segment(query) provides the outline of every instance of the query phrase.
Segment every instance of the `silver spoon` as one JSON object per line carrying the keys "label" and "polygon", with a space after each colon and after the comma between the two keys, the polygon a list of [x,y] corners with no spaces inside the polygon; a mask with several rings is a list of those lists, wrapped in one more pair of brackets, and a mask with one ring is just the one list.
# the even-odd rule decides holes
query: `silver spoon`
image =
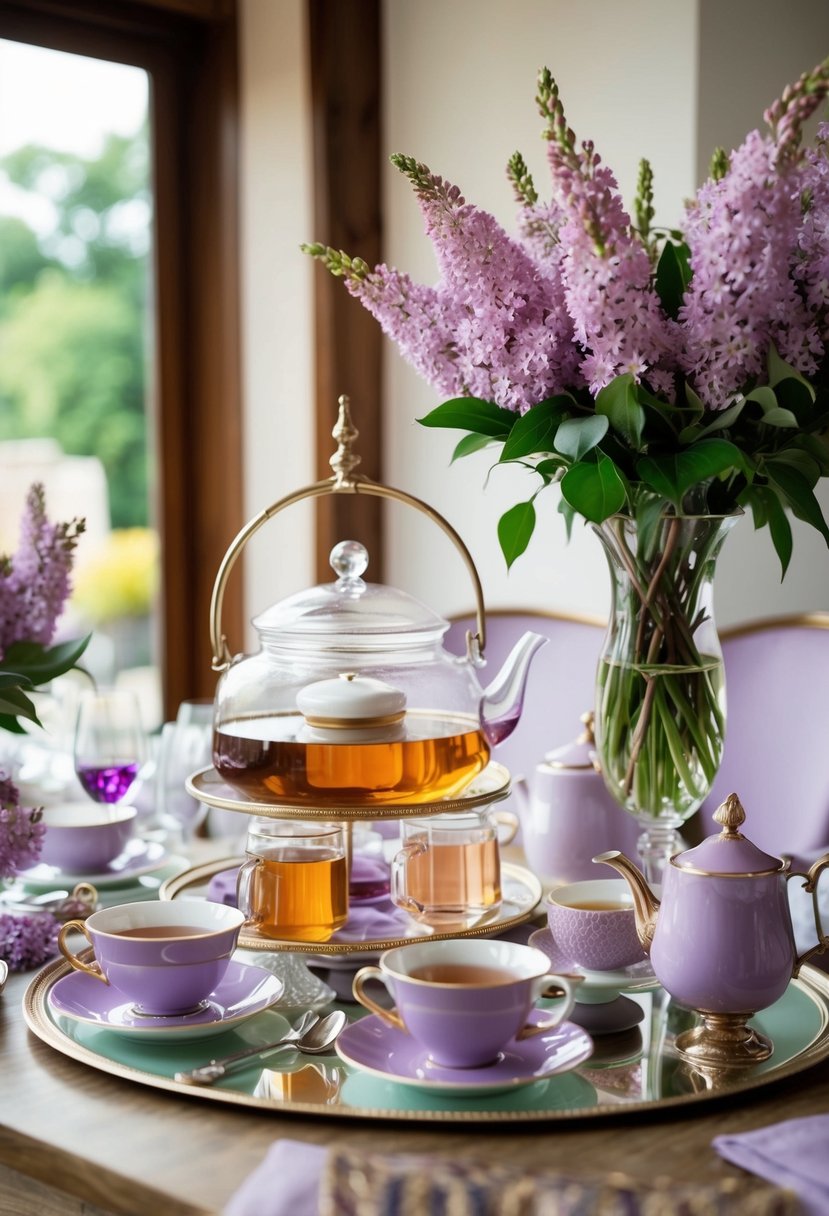
{"label": "silver spoon", "polygon": [[235,1067],[237,1063],[287,1047],[292,1048],[306,1054],[324,1054],[329,1051],[347,1020],[344,1011],[336,1010],[320,1019],[314,1014],[311,1022],[302,1029],[303,1018],[286,1036],[272,1043],[249,1048],[218,1059],[214,1059],[205,1065],[190,1071],[175,1073],[175,1080],[187,1084],[211,1084],[225,1075]]}

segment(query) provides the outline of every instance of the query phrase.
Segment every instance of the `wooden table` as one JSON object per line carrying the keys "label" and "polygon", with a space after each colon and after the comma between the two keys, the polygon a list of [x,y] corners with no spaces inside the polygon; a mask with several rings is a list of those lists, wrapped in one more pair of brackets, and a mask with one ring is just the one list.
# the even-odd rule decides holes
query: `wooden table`
{"label": "wooden table", "polygon": [[630,1114],[582,1123],[506,1127],[495,1135],[490,1127],[447,1126],[420,1129],[404,1124],[287,1118],[209,1103],[147,1088],[89,1068],[54,1051],[28,1031],[20,1008],[29,975],[11,976],[0,1000],[0,1211],[6,1216],[123,1213],[133,1216],[192,1216],[218,1212],[277,1137],[383,1152],[406,1151],[491,1162],[533,1165],[590,1177],[615,1169],[646,1179],[662,1173],[681,1180],[716,1180],[740,1173],[710,1150],[711,1137],[829,1109],[829,1061],[777,1084],[705,1106],[658,1114]]}

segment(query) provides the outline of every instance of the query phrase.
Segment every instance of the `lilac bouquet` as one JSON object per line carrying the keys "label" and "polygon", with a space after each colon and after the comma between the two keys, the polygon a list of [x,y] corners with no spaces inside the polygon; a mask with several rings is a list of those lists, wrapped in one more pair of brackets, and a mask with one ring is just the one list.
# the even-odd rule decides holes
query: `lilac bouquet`
{"label": "lilac bouquet", "polygon": [[[36,484],[29,490],[21,523],[19,545],[13,556],[0,557],[0,728],[21,733],[20,717],[38,723],[36,709],[29,695],[32,689],[53,679],[76,665],[90,638],[50,645],[69,592],[74,550],[84,526],[83,521],[54,524],[47,519],[43,486]],[[0,769],[0,881],[36,863],[45,830],[39,809],[21,807],[19,789]],[[48,913],[29,917],[10,915],[0,916],[0,955],[14,971],[37,965],[56,952],[57,921]]]}
{"label": "lilac bouquet", "polygon": [[767,526],[785,573],[793,549],[788,510],[818,529],[829,544],[829,531],[813,489],[829,472],[829,125],[822,125],[812,147],[802,148],[802,127],[829,93],[829,59],[788,88],[765,113],[766,132],[753,131],[731,155],[715,152],[710,176],[688,205],[682,232],[655,227],[651,168],[642,160],[632,215],[626,210],[614,176],[589,141],[579,144],[565,117],[556,82],[545,68],[539,75],[537,97],[552,179],[551,200],[542,202],[520,153],[510,158],[508,173],[519,208],[517,237],[510,236],[490,214],[465,201],[460,190],[406,155],[391,158],[413,185],[441,275],[436,286],[421,286],[399,271],[315,243],[302,249],[323,262],[371,312],[414,368],[448,400],[421,419],[423,425],[464,430],[454,458],[497,444],[499,462],[520,462],[540,479],[534,494],[508,511],[499,521],[499,539],[508,565],[524,552],[535,527],[535,496],[557,482],[568,529],[576,513],[598,526],[612,517],[653,518],[654,512],[722,516],[749,507],[757,527]]}

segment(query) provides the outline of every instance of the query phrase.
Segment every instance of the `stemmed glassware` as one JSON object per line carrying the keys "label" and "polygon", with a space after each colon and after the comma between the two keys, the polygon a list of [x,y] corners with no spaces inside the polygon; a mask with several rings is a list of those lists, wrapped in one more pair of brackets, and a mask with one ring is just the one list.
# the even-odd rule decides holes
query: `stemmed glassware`
{"label": "stemmed glassware", "polygon": [[145,760],[146,744],[138,700],[131,690],[114,688],[86,690],[80,694],[74,740],[74,767],[80,784],[91,799],[98,803],[113,804],[127,801]]}
{"label": "stemmed glassware", "polygon": [[187,793],[185,782],[194,772],[210,763],[212,746],[213,700],[187,700],[181,703],[174,722],[167,723],[163,726],[159,743],[155,791],[159,824],[165,831],[178,835],[183,843],[189,841],[206,817],[208,807]]}

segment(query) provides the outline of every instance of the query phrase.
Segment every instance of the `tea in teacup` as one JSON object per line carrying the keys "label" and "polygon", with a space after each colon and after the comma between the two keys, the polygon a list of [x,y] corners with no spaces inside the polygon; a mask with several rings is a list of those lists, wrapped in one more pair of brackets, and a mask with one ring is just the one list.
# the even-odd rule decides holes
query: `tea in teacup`
{"label": "tea in teacup", "polygon": [[[96,912],[85,920],[68,920],[60,929],[58,943],[61,952],[73,968],[109,985],[130,1001],[138,1013],[148,1016],[182,1015],[200,1008],[224,977],[244,919],[242,912],[216,903],[195,900],[176,903],[150,901],[119,905]],[[85,936],[96,956],[92,963],[79,958],[70,947],[67,939],[75,930]]]}
{"label": "tea in teacup", "polygon": [[[389,950],[380,957],[379,966],[362,967],[353,980],[354,997],[388,1025],[413,1037],[427,1052],[433,1063],[450,1068],[472,1068],[492,1063],[509,1042],[550,1031],[568,1016],[574,1004],[573,988],[566,978],[550,974],[547,956],[532,947],[491,939],[445,939]],[[527,1021],[536,1001],[543,996],[564,996],[563,1002],[537,1022]],[[397,1004],[391,1011],[378,1004],[365,989],[373,979],[385,985]]]}
{"label": "tea in teacup", "polygon": [[240,868],[237,883],[237,902],[248,921],[267,937],[292,941],[320,942],[328,940],[334,931],[345,923],[348,913],[348,874],[343,829],[338,824],[275,821],[256,825],[247,835],[247,859]]}
{"label": "tea in teacup", "polygon": [[598,879],[564,885],[553,889],[547,897],[547,913],[550,932],[561,951],[577,965],[589,970],[606,971],[625,967],[644,960],[645,954],[638,937],[632,897],[626,881]]}

